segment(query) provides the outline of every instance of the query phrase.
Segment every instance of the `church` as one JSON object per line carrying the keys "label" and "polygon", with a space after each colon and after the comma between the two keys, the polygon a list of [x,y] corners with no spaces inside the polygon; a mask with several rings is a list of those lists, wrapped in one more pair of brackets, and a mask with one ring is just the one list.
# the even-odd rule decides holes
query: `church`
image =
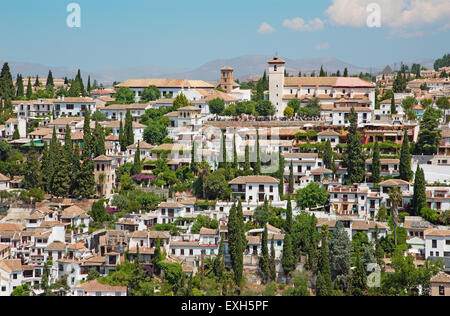
{"label": "church", "polygon": [[285,77],[285,61],[279,57],[275,57],[268,62],[269,68],[269,99],[276,108],[275,116],[282,117],[285,109],[289,101],[293,99],[299,99],[303,105],[307,103],[308,99],[315,97],[319,99],[322,106],[325,105],[334,107],[336,102],[349,101],[356,101],[368,104],[371,110],[375,110],[375,84],[366,81],[357,77]]}

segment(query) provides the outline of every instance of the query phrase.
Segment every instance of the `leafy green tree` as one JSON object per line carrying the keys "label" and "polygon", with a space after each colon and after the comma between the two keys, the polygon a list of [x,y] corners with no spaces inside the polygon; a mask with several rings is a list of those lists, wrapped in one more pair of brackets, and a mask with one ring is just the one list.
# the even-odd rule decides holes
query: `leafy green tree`
{"label": "leafy green tree", "polygon": [[276,110],[275,107],[270,101],[266,100],[261,100],[257,102],[255,106],[255,109],[259,116],[270,116],[274,115]]}
{"label": "leafy green tree", "polygon": [[100,200],[98,201],[97,201],[92,204],[92,208],[89,214],[95,222],[100,223],[104,223],[109,220],[109,216],[105,209],[105,204],[104,200]]}
{"label": "leafy green tree", "polygon": [[294,111],[294,113],[298,113],[298,112],[300,108],[300,104],[301,106],[300,100],[296,99],[293,99],[288,102],[287,106],[293,109]]}
{"label": "leafy green tree", "polygon": [[330,247],[329,245],[332,277],[334,281],[339,281],[339,279],[345,278],[349,275],[350,271],[351,263],[351,251],[352,245],[347,233],[344,228],[343,223],[339,221],[336,225],[336,230],[333,235],[330,241]]}
{"label": "leafy green tree", "polygon": [[158,123],[154,123],[156,124],[149,125],[144,131],[144,136],[143,134],[144,139],[147,143],[157,145],[161,144],[163,139],[167,138],[168,132],[167,127]]}
{"label": "leafy green tree", "polygon": [[411,159],[409,145],[409,140],[407,131],[405,128],[404,134],[403,141],[400,154],[400,163],[399,167],[400,179],[404,180],[409,182],[411,180],[412,176],[411,163]]}
{"label": "leafy green tree", "polygon": [[309,184],[304,188],[297,191],[295,198],[298,207],[303,208],[313,208],[318,206],[322,206],[326,204],[329,195],[326,189],[315,182]]}
{"label": "leafy green tree", "polygon": [[179,93],[181,94],[177,95],[173,102],[173,111],[175,111],[183,107],[190,106],[192,105],[187,98],[183,93]]}
{"label": "leafy green tree", "polygon": [[130,104],[134,103],[135,101],[135,93],[130,88],[126,87],[120,87],[115,90],[114,99],[115,97],[117,103]]}
{"label": "leafy green tree", "polygon": [[16,288],[12,291],[11,296],[30,296],[31,289],[30,289],[29,285],[25,283],[25,284],[15,287]]}
{"label": "leafy green tree", "polygon": [[283,114],[285,117],[289,117],[289,118],[294,116],[294,109],[288,106],[287,106],[284,111]]}
{"label": "leafy green tree", "polygon": [[424,113],[422,119],[420,123],[420,129],[417,143],[415,148],[416,150],[416,154],[428,155],[432,155],[436,154],[441,140],[441,133],[439,129],[439,119],[442,115],[442,112],[440,110],[429,108]]}
{"label": "leafy green tree", "polygon": [[148,102],[157,100],[161,98],[161,92],[156,86],[152,85],[143,90],[141,94],[141,100]]}
{"label": "leafy green tree", "polygon": [[219,98],[217,98],[212,100],[208,103],[210,111],[212,114],[221,115],[225,108],[225,103],[223,99]]}
{"label": "leafy green tree", "polygon": [[207,199],[214,200],[218,198],[223,199],[229,199],[231,194],[231,190],[224,174],[225,170],[221,169],[223,170],[218,170],[212,173],[206,177],[203,184]]}
{"label": "leafy green tree", "polygon": [[436,101],[436,105],[437,105],[439,109],[443,110],[447,110],[450,109],[450,102],[448,97],[441,97]]}

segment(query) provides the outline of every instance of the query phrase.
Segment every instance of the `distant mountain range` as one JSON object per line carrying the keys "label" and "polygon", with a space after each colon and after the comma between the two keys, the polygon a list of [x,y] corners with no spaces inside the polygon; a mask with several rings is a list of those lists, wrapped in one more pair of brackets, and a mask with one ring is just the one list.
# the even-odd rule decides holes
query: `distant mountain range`
{"label": "distant mountain range", "polygon": [[[208,81],[218,81],[220,77],[220,69],[224,66],[230,66],[234,68],[235,72],[235,78],[243,80],[253,76],[262,75],[267,68],[267,62],[274,56],[255,55],[226,59],[219,59],[211,61],[197,68],[190,70],[173,67],[155,66],[157,65],[127,68],[118,68],[110,67],[93,70],[81,69],[83,77],[86,81],[89,75],[92,79],[96,79],[99,83],[110,84],[115,81],[123,81],[132,78],[165,78],[196,79]],[[322,65],[327,73],[335,73],[338,69],[342,73],[344,68],[348,68],[350,74],[368,73],[377,74],[383,70],[386,65],[382,65],[372,68],[356,66],[332,57],[327,57],[323,58],[303,59],[294,59],[284,58],[286,61],[286,71],[293,73],[309,73],[313,71],[317,73]],[[64,78],[62,77],[74,78],[78,69],[73,68],[59,67],[52,67],[45,65],[22,62],[18,62],[10,61],[9,63],[14,80],[18,72],[24,76],[37,76],[46,78],[50,68],[55,78]],[[414,63],[418,63],[425,67],[432,69],[434,61],[430,59],[423,58],[412,61],[403,63],[410,66]],[[401,62],[396,62],[389,65],[393,70],[399,70]]]}

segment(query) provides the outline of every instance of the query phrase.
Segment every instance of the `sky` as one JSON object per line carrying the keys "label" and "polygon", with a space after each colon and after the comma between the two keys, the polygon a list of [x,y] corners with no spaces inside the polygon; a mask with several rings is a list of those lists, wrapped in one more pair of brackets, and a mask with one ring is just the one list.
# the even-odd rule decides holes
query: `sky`
{"label": "sky", "polygon": [[[278,55],[286,58],[297,59],[323,57],[334,57],[361,67],[380,66],[399,61],[410,61],[420,58],[437,58],[450,52],[450,0],[319,0],[311,1],[289,0],[232,0],[222,1],[200,0],[176,0],[166,1],[144,0],[24,0],[20,1],[2,1],[0,13],[0,60],[36,63],[50,66],[95,69],[114,67],[136,67],[146,65],[155,65],[188,69],[194,68],[212,60],[231,58],[248,55]],[[81,27],[68,28],[66,21],[68,16],[67,5],[72,2],[79,4],[81,11]],[[369,27],[366,20],[370,14],[371,26],[379,21],[382,27]],[[371,2],[376,4],[374,11],[367,12],[367,7]]]}

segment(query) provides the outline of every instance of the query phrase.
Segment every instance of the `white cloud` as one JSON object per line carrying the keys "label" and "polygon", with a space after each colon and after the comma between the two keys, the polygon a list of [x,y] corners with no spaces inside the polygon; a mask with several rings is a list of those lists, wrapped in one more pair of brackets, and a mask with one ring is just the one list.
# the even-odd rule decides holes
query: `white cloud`
{"label": "white cloud", "polygon": [[322,43],[315,46],[315,49],[318,50],[327,50],[329,47],[329,43],[327,42],[323,43]]}
{"label": "white cloud", "polygon": [[305,20],[299,17],[297,17],[290,20],[289,19],[285,19],[283,23],[283,26],[297,31],[315,31],[323,29],[325,22],[318,18],[311,20],[307,23],[306,24]]}
{"label": "white cloud", "polygon": [[352,0],[332,0],[333,4],[325,11],[331,22],[337,25],[357,27],[365,27],[368,15],[372,12],[367,12],[367,6],[371,3],[378,3],[381,9],[381,19],[382,25],[391,29],[391,34],[401,36],[406,34],[419,36],[424,33],[420,30],[424,27],[441,27],[447,23],[450,18],[450,5],[449,0]]}
{"label": "white cloud", "polygon": [[258,31],[258,33],[263,34],[270,34],[276,31],[275,30],[271,25],[270,26],[267,22],[263,22],[259,28]]}

